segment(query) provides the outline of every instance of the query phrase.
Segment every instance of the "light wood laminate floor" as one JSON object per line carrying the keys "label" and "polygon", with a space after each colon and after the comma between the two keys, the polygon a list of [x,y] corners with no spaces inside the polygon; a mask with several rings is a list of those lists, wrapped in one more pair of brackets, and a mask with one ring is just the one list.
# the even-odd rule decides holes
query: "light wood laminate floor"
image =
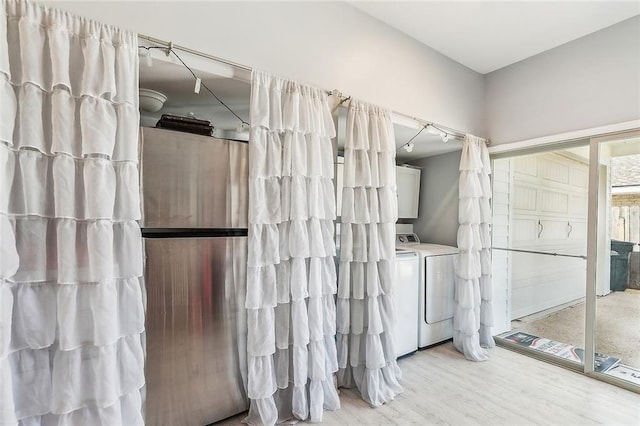
{"label": "light wood laminate floor", "polygon": [[[490,349],[490,361],[478,363],[468,361],[454,349],[450,342],[430,349],[424,350],[399,361],[403,374],[402,384],[406,390],[390,403],[375,409],[369,407],[354,391],[342,389],[340,393],[341,409],[333,412],[325,412],[323,424],[328,425],[539,425],[640,425],[640,395],[553,365],[498,347]],[[240,415],[219,423],[221,425],[238,425],[245,415]]]}
{"label": "light wood laminate floor", "polygon": [[[454,350],[450,342],[436,347],[422,351],[399,361],[403,374],[402,383],[406,391],[390,403],[376,409],[371,408],[352,390],[341,390],[341,409],[334,412],[326,412],[322,424],[329,425],[572,425],[640,425],[640,395],[553,365],[498,347],[490,350],[490,361],[474,364]],[[220,423],[224,425],[238,425],[244,416],[240,415]]]}

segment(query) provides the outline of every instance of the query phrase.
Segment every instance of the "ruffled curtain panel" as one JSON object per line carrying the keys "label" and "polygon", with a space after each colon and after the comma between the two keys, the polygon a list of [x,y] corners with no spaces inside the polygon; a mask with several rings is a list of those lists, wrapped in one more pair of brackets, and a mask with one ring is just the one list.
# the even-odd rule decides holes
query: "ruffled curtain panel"
{"label": "ruffled curtain panel", "polygon": [[334,163],[331,139],[335,133],[326,93],[321,90],[254,70],[252,77],[251,126],[249,161],[249,213],[247,285],[246,306],[248,317],[247,353],[248,361],[248,395],[252,403],[245,423],[270,425],[288,418],[321,422],[323,411],[339,409],[339,400],[332,376],[337,370],[335,340],[335,300],[336,286],[334,230],[335,208],[333,177]]}
{"label": "ruffled curtain panel", "polygon": [[0,8],[0,425],[143,425],[140,388],[144,385],[142,262],[141,234],[136,220],[140,218],[137,155],[138,102],[137,97],[137,35],[31,3],[2,0]]}
{"label": "ruffled curtain panel", "polygon": [[459,198],[459,225],[457,239],[459,251],[456,273],[454,324],[453,340],[455,348],[464,354],[467,359],[474,361],[483,361],[489,359],[486,349],[495,346],[491,331],[493,324],[491,273],[491,235],[490,231],[491,217],[491,184],[490,180],[491,168],[488,151],[485,140],[468,134],[464,139],[460,163]]}
{"label": "ruffled curtain panel", "polygon": [[395,142],[390,111],[355,100],[351,100],[348,110],[346,143],[344,150],[344,179],[340,231],[340,255],[337,306],[337,346],[339,370],[338,385],[345,387],[357,387],[363,399],[374,407],[387,403],[403,390],[398,381],[401,375],[396,359],[394,328],[395,322],[394,302],[395,238],[395,223],[397,219],[397,207],[395,161]]}

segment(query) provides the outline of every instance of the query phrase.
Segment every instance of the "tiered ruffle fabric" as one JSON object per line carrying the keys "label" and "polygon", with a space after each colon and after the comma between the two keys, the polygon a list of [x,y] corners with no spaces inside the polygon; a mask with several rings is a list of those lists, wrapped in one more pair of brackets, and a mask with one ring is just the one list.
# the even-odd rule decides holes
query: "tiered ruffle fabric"
{"label": "tiered ruffle fabric", "polygon": [[339,367],[338,382],[340,386],[349,387],[356,386],[365,401],[375,408],[392,400],[403,390],[398,381],[401,375],[396,359],[394,328],[395,320],[394,304],[395,232],[397,209],[395,166],[395,144],[392,124],[389,111],[352,99],[348,112],[347,121],[347,136],[344,154],[344,180],[340,232],[341,241],[337,309],[337,346]]}
{"label": "tiered ruffle fabric", "polygon": [[246,309],[248,314],[247,354],[248,358],[248,394],[252,405],[244,423],[269,425],[288,419],[322,421],[322,411],[339,409],[339,400],[332,376],[337,370],[335,342],[335,310],[336,276],[334,260],[335,251],[333,223],[335,212],[333,177],[334,164],[331,139],[336,134],[324,91],[255,71],[252,78],[251,131],[249,166],[249,229]]}
{"label": "tiered ruffle fabric", "polygon": [[455,348],[464,354],[467,359],[475,361],[483,361],[488,359],[488,352],[484,349],[495,346],[491,332],[491,328],[493,324],[491,274],[491,237],[490,233],[491,205],[490,160],[485,140],[468,134],[463,143],[460,166],[459,195],[459,225],[457,239],[459,251],[456,273],[454,328],[453,340]]}
{"label": "tiered ruffle fabric", "polygon": [[140,218],[137,161],[137,39],[136,35],[26,2],[1,1],[0,12],[0,425],[143,425],[140,388],[144,385],[142,266],[141,234],[136,220]]}

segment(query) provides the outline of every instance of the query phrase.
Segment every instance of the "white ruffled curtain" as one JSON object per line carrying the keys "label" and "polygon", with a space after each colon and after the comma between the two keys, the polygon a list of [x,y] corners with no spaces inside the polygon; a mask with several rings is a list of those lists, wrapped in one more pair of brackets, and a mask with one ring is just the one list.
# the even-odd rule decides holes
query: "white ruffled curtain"
{"label": "white ruffled curtain", "polygon": [[483,361],[489,359],[486,349],[495,346],[491,331],[493,323],[491,273],[491,237],[490,233],[491,215],[491,184],[490,180],[491,168],[488,151],[485,140],[468,134],[464,140],[460,163],[459,198],[459,225],[457,239],[459,251],[456,273],[455,302],[453,342],[456,349],[464,354],[467,359],[474,361]]}
{"label": "white ruffled curtain", "polygon": [[141,234],[136,221],[140,217],[137,159],[138,96],[137,39],[136,35],[32,3],[2,0],[0,12],[0,425],[143,425],[140,388],[144,385],[142,270]]}
{"label": "white ruffled curtain", "polygon": [[254,70],[252,77],[251,126],[249,161],[249,203],[248,260],[246,306],[248,318],[247,353],[248,361],[248,395],[252,402],[245,423],[270,425],[289,419],[322,421],[323,410],[339,409],[339,400],[332,376],[337,370],[335,335],[335,300],[336,286],[334,230],[335,208],[333,177],[334,165],[331,139],[335,133],[326,93],[321,90]]}
{"label": "white ruffled curtain", "polygon": [[397,207],[395,161],[395,142],[390,111],[356,100],[352,100],[348,109],[346,142],[344,150],[344,180],[340,232],[340,256],[337,313],[338,385],[345,387],[357,387],[363,399],[375,408],[390,401],[403,390],[398,381],[401,375],[396,359],[394,328],[395,316],[393,295],[395,262],[395,223],[397,219]]}

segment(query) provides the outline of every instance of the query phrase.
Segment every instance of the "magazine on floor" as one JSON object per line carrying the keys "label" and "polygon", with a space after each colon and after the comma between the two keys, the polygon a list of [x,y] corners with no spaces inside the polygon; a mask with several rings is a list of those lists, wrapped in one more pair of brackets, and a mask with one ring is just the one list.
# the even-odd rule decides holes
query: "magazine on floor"
{"label": "magazine on floor", "polygon": [[[579,363],[584,363],[584,349],[575,347],[570,344],[559,342],[522,332],[514,332],[501,337],[505,340],[516,343],[521,346],[526,347]],[[595,353],[595,357],[594,370],[598,372],[606,372],[617,365],[621,360],[616,357]]]}
{"label": "magazine on floor", "polygon": [[606,371],[606,374],[615,377],[640,385],[640,370],[636,368],[621,364],[619,364],[614,367]]}

